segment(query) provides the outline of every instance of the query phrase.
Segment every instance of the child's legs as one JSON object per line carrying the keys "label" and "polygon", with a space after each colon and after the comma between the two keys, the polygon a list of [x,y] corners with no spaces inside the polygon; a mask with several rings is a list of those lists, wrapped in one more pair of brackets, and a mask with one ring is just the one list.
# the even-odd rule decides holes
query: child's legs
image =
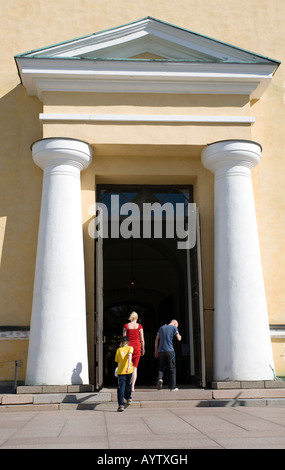
{"label": "child's legs", "polygon": [[124,405],[124,400],[126,384],[126,374],[118,374],[118,382],[117,393],[118,405]]}
{"label": "child's legs", "polygon": [[131,398],[132,384],[132,374],[126,374],[125,385],[125,390],[124,397],[127,401],[128,400]]}

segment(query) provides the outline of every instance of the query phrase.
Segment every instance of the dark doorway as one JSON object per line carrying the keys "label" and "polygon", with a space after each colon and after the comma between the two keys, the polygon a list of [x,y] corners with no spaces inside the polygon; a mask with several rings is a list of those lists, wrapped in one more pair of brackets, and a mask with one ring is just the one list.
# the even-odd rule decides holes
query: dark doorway
{"label": "dark doorway", "polygon": [[[139,323],[143,324],[146,349],[145,356],[141,357],[138,369],[137,386],[155,385],[157,372],[157,361],[154,357],[154,343],[157,331],[159,327],[174,318],[178,320],[180,333],[182,337],[182,343],[175,342],[175,347],[177,359],[177,384],[192,384],[197,373],[191,367],[190,352],[200,340],[199,333],[193,331],[192,306],[197,300],[192,299],[191,287],[189,290],[189,264],[195,268],[195,250],[177,249],[177,238],[168,238],[164,236],[160,238],[125,238],[118,234],[118,238],[103,238],[103,329],[103,358],[99,359],[103,361],[103,384],[107,386],[117,385],[114,375],[115,364],[114,357],[123,328],[133,310],[139,314]],[[138,203],[158,201],[162,204],[166,201],[187,203],[192,201],[192,187],[154,186],[112,186],[98,186],[97,200],[110,207],[110,195],[119,195],[120,204],[129,201],[134,201]],[[200,362],[197,354],[194,360]],[[191,296],[191,306],[188,300]]]}

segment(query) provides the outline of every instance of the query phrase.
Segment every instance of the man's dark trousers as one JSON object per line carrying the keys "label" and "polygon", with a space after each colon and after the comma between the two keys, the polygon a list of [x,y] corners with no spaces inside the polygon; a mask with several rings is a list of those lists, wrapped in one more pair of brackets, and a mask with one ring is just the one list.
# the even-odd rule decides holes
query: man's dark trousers
{"label": "man's dark trousers", "polygon": [[159,352],[159,356],[158,361],[159,359],[158,372],[158,380],[163,379],[163,375],[165,371],[166,367],[167,369],[167,376],[168,386],[171,390],[176,388],[176,367],[175,352],[173,351],[169,351],[167,352]]}

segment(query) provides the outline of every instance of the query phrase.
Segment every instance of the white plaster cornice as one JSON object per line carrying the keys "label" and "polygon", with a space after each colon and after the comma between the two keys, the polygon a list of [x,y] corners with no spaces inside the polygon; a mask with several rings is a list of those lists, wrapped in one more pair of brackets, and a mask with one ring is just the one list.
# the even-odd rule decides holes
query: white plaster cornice
{"label": "white plaster cornice", "polygon": [[184,115],[159,115],[151,114],[153,115],[134,114],[130,115],[120,114],[96,114],[74,113],[40,113],[39,117],[41,122],[48,122],[61,121],[70,122],[74,121],[83,122],[130,122],[139,122],[150,123],[154,122],[161,123],[178,123],[185,124],[189,123],[218,124],[233,124],[250,125],[255,122],[255,118],[251,116],[206,116]]}
{"label": "white plaster cornice", "polygon": [[273,76],[276,66],[269,63],[248,64],[210,63],[196,63],[159,61],[96,60],[62,59],[17,57],[16,59],[21,79],[29,95],[35,95],[42,101],[44,91],[100,92],[149,93],[177,93],[246,95],[253,99],[259,99],[265,90]]}

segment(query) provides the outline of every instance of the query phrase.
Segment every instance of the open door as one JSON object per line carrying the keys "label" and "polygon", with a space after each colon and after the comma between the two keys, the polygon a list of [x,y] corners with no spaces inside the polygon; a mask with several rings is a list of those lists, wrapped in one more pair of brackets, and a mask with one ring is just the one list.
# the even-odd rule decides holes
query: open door
{"label": "open door", "polygon": [[187,266],[188,288],[189,329],[190,345],[190,374],[196,384],[202,387],[206,387],[206,373],[205,356],[204,333],[203,299],[202,286],[201,248],[200,241],[200,224],[198,207],[196,210],[196,244],[192,249],[187,251]]}
{"label": "open door", "polygon": [[96,240],[96,298],[95,303],[96,307],[95,316],[95,388],[98,389],[102,388],[103,384],[103,344],[104,340],[103,335],[103,238],[99,236]]}
{"label": "open door", "polygon": [[199,309],[199,319],[200,329],[199,333],[200,339],[200,383],[201,387],[206,387],[206,368],[205,349],[204,326],[204,313],[203,302],[202,279],[202,270],[201,255],[200,232],[200,220],[199,211],[197,207],[196,224],[197,231],[196,233],[197,241],[196,246],[197,244],[197,260],[198,282]]}
{"label": "open door", "polygon": [[[132,309],[138,310],[144,328],[147,354],[141,359],[137,383],[144,385],[153,385],[156,379],[157,367],[153,355],[154,337],[159,326],[170,321],[177,313],[179,322],[185,330],[183,337],[185,344],[177,346],[177,353],[181,359],[177,363],[177,376],[181,384],[194,383],[198,386],[206,387],[202,285],[199,213],[197,209],[196,228],[197,236],[195,245],[192,249],[178,250],[177,239],[164,237],[160,238],[146,238],[126,239],[122,236],[114,238],[96,238],[96,244],[95,333],[95,385],[97,389],[113,384],[114,349],[122,332],[123,325],[127,322]],[[110,186],[98,187],[98,200],[111,208],[111,196],[120,196],[122,205],[126,200],[131,202],[140,193],[144,202],[146,199],[144,186]],[[148,191],[152,191],[155,197],[163,202],[182,203],[187,204],[193,200],[192,187],[183,188],[157,186],[153,187],[147,186]],[[136,283],[135,289],[130,289],[130,280],[135,277]]]}

